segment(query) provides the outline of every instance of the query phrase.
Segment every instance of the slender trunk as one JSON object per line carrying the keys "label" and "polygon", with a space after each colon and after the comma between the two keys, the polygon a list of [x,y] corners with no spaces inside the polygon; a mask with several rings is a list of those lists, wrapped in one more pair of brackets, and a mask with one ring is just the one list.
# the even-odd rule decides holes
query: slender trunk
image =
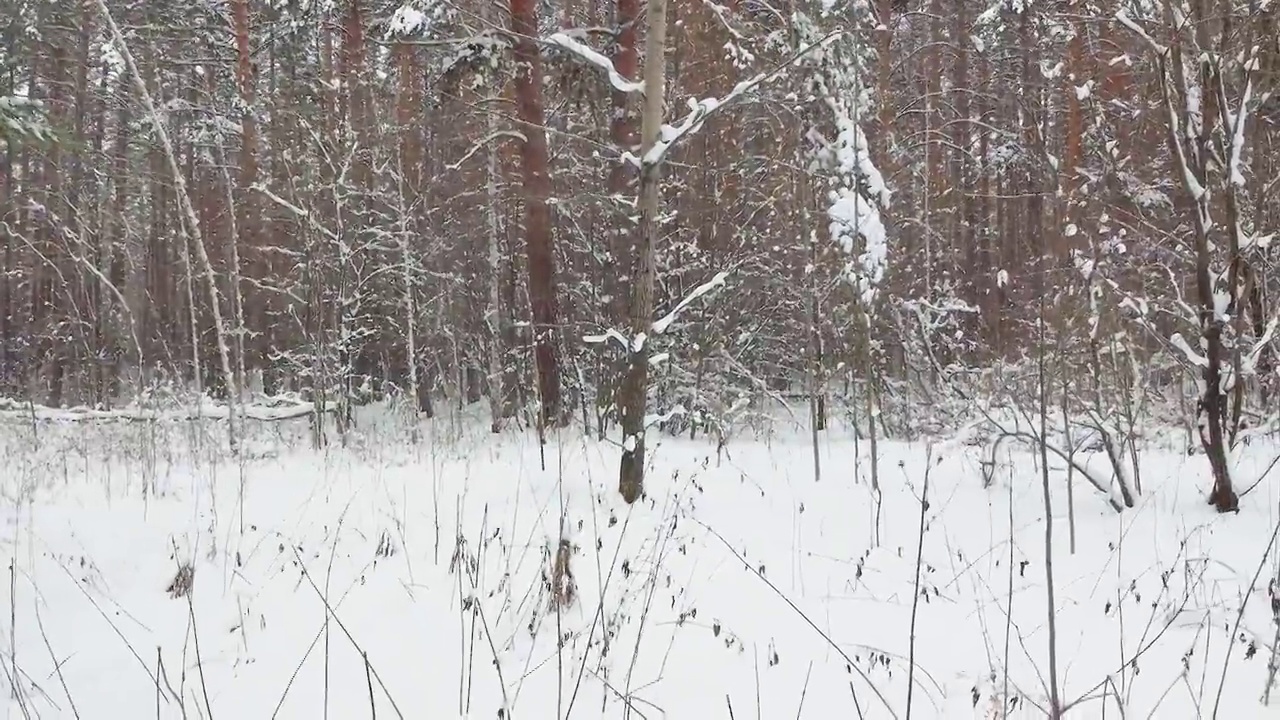
{"label": "slender trunk", "polygon": [[238,430],[235,408],[238,395],[226,340],[218,289],[212,264],[207,253],[197,215],[187,191],[185,176],[178,164],[176,153],[163,120],[139,71],[122,33],[113,18],[105,0],[97,0],[98,8],[134,82],[135,88],[156,131],[173,177],[174,188],[185,218],[184,233],[190,237],[205,276],[222,374],[227,388],[230,407],[228,422],[230,443],[234,449],[238,443]]}
{"label": "slender trunk", "polygon": [[[601,309],[606,322],[611,326],[620,327],[626,323],[628,299],[624,290],[632,279],[631,255],[628,241],[632,228],[629,187],[634,175],[630,164],[618,158],[610,171],[608,182],[609,198],[618,206],[613,214],[614,226],[609,232],[611,239],[604,276],[605,300]],[[635,79],[638,70],[637,25],[639,21],[639,0],[615,0],[615,22],[617,33],[613,63],[619,75],[629,81]],[[626,358],[615,361],[606,346],[602,346],[606,354],[598,380],[597,401],[599,418],[598,430],[603,438],[610,418],[617,418],[618,407],[616,394],[626,368]],[[629,107],[630,94],[614,89],[611,96],[610,138],[619,153],[631,151],[636,143],[634,120]]]}
{"label": "slender trunk", "polygon": [[[239,157],[239,197],[228,191],[233,204],[229,209],[228,216],[231,226],[229,249],[231,258],[231,300],[235,323],[236,370],[239,390],[244,391],[246,366],[245,345],[246,330],[241,275],[241,247],[250,252],[257,252],[255,245],[256,225],[258,218],[253,206],[255,195],[252,189],[257,177],[257,127],[253,109],[254,99],[254,70],[251,58],[249,0],[234,0],[232,10],[237,56],[236,77],[241,107],[241,147]],[[259,334],[259,351],[248,363],[266,369],[267,323],[260,317],[256,328]],[[254,292],[256,301],[252,309],[261,315],[265,296],[260,292]],[[254,279],[266,280],[260,267]],[[207,75],[212,79],[213,75],[211,71]]]}
{"label": "slender trunk", "polygon": [[659,139],[664,109],[666,16],[667,0],[649,0],[647,11],[648,29],[644,70],[644,103],[642,119],[642,159],[639,182],[639,201],[640,219],[635,249],[630,311],[631,333],[629,363],[619,396],[622,412],[623,451],[620,464],[619,490],[627,504],[635,502],[643,493],[645,432],[644,419],[646,408],[649,358],[648,337],[652,324],[656,275],[654,248],[657,239],[662,161],[653,151]]}
{"label": "slender trunk", "polygon": [[1049,403],[1047,369],[1046,365],[1045,308],[1044,287],[1039,287],[1038,353],[1039,433],[1039,453],[1045,521],[1045,538],[1044,543],[1047,604],[1048,660],[1049,720],[1058,720],[1061,716],[1061,707],[1058,684],[1056,635],[1056,604],[1053,568],[1053,515],[1047,444]]}
{"label": "slender trunk", "polygon": [[[492,145],[488,149],[486,161],[486,182],[487,204],[486,210],[488,269],[488,326],[489,332],[488,363],[488,391],[491,415],[491,433],[500,433],[503,419],[510,417],[512,409],[508,403],[509,393],[505,386],[506,376],[503,371],[502,359],[505,351],[503,340],[503,311],[500,295],[501,271],[501,254],[498,215],[500,199],[498,189],[499,173],[497,148]],[[496,129],[496,116],[494,112],[486,111],[487,132],[491,137]]]}
{"label": "slender trunk", "polygon": [[[397,72],[396,118],[398,135],[399,187],[400,257],[403,308],[405,321],[405,369],[408,379],[407,395],[410,406],[419,411],[419,378],[417,353],[415,285],[415,263],[413,253],[413,240],[420,227],[414,205],[421,192],[421,150],[415,110],[421,104],[420,87],[421,79],[414,46],[397,42],[393,51]],[[415,412],[412,434],[415,441],[419,438]]]}

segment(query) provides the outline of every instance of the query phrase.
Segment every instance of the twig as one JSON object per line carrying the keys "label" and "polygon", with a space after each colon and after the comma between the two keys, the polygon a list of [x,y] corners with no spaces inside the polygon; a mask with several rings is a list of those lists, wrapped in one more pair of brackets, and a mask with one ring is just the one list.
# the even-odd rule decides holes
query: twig
{"label": "twig", "polygon": [[1252,591],[1255,588],[1280,531],[1280,521],[1277,521],[1268,543],[1265,548],[1250,585],[1246,589],[1229,638],[1221,675],[1220,683],[1216,693],[1215,700],[1210,720],[1216,720],[1234,644],[1233,640],[1237,635],[1242,618]]}
{"label": "twig", "polygon": [[[293,547],[293,552],[304,577],[322,602],[328,614],[356,649],[367,657],[363,648],[355,639],[332,607],[329,602],[315,582],[303,559],[297,549]],[[369,663],[368,669],[374,679],[376,679],[381,689],[391,704],[393,709],[400,720],[404,720],[404,716],[376,669]]]}
{"label": "twig", "polygon": [[[323,679],[323,717],[327,720],[329,716],[330,696],[330,617],[327,613],[323,626],[325,652],[324,656]],[[328,597],[332,572],[332,567],[336,553],[336,546],[340,537],[341,530],[353,498],[347,504],[340,516],[336,525],[329,559],[326,569],[324,597]]]}
{"label": "twig", "polygon": [[[870,688],[894,719],[898,720],[898,716],[879,689],[853,659],[824,631],[818,626],[789,598],[769,580],[756,570],[715,530],[695,517],[693,521],[700,525],[721,542],[745,568],[754,574],[780,598],[834,650],[836,651]],[[857,696],[851,682],[850,688],[854,693],[854,701],[857,705]],[[861,718],[861,711],[859,707],[859,715]]]}
{"label": "twig", "polygon": [[162,665],[162,652],[161,648],[158,644],[156,653],[157,661],[157,667],[155,684],[156,692],[156,718],[159,720],[161,716],[161,700],[162,694],[160,682],[160,678]]}
{"label": "twig", "polygon": [[[503,703],[504,715],[507,720],[512,720],[512,710],[507,691],[507,686],[503,675],[500,658],[483,610],[483,607],[478,598],[473,600],[473,606],[480,621],[490,648],[495,668],[501,689]],[[473,588],[477,585],[475,576],[471,577]],[[469,565],[467,573],[471,574]]]}
{"label": "twig", "polygon": [[805,679],[798,705],[796,719],[800,720],[802,713],[804,702],[806,697],[813,665],[812,659],[809,663],[806,673]]}
{"label": "twig", "polygon": [[191,587],[186,594],[187,598],[198,671],[201,685],[201,689],[206,709],[207,717],[212,720],[213,716],[211,705],[207,690],[207,686],[203,669],[203,661],[200,647],[193,602],[194,587]]}
{"label": "twig", "polygon": [[377,715],[376,710],[376,705],[372,683],[372,679],[370,669],[370,665],[367,652],[362,652],[362,656],[364,661],[367,685],[371,710],[371,719],[376,720]]}
{"label": "twig", "polygon": [[10,618],[11,622],[10,635],[10,662],[13,672],[13,691],[15,699],[21,701],[16,656],[16,556],[11,562],[9,567],[10,575]]}
{"label": "twig", "polygon": [[37,621],[38,628],[40,632],[45,645],[54,664],[56,674],[67,698],[74,717],[79,720],[80,716],[76,705],[67,685],[62,668],[63,663],[58,661],[54,652],[43,623],[38,600],[34,603],[34,611]]}
{"label": "twig", "polygon": [[0,663],[9,682],[15,699],[22,714],[24,720],[31,720],[31,716],[25,700],[21,692],[18,684],[19,680],[17,668],[13,667],[11,672],[10,664]]}
{"label": "twig", "polygon": [[1009,537],[1008,535],[1009,554],[1007,566],[1007,584],[1006,617],[1003,648],[1002,669],[1002,689],[1000,698],[1002,706],[1007,708],[1009,687],[1009,671],[1010,643],[1012,632],[1012,608],[1014,595],[1013,590],[1014,581],[1013,576],[1013,570],[1015,563],[1014,520],[1014,501],[1012,475],[1011,468],[1007,494]]}
{"label": "twig", "polygon": [[[1150,640],[1143,642],[1128,660],[1128,665],[1132,666],[1139,658],[1143,656],[1162,639],[1164,635],[1173,625],[1174,620],[1183,613],[1191,598],[1190,590],[1186,590],[1183,595],[1181,603],[1174,612],[1169,614],[1169,618],[1156,634]],[[1106,677],[1075,699],[1064,704],[1061,711],[1064,716],[1075,706],[1087,700],[1091,695],[1104,688],[1107,682]],[[1143,634],[1144,640],[1151,625],[1150,621]],[[1115,672],[1120,673],[1124,671],[1123,665]],[[1206,642],[1210,634],[1206,633]],[[1153,608],[1152,617],[1156,612]],[[1206,648],[1206,656],[1209,654]],[[1201,581],[1197,577],[1197,582]],[[1197,711],[1197,716],[1201,715]]]}
{"label": "twig", "polygon": [[1267,467],[1255,481],[1247,488],[1238,495],[1241,499],[1257,487],[1277,465],[1280,461],[1280,454],[1276,454]]}
{"label": "twig", "polygon": [[60,567],[72,583],[85,597],[125,645],[150,678],[158,682],[157,678],[153,676],[149,667],[112,619],[108,616],[98,603],[81,585],[65,566],[59,563]]}
{"label": "twig", "polygon": [[864,715],[860,706],[852,680],[849,681],[849,686],[857,715],[860,720],[864,720]]}
{"label": "twig", "polygon": [[911,716],[914,685],[916,625],[920,595],[920,579],[924,538],[927,514],[929,508],[928,495],[929,481],[932,465],[933,449],[929,446],[926,453],[926,465],[920,503],[920,512],[917,553],[909,631],[909,638],[907,692],[905,717],[909,720]]}
{"label": "twig", "polygon": [[[1108,674],[1107,681],[1111,687],[1113,697],[1115,698],[1116,703],[1120,716],[1120,720],[1126,720],[1126,713],[1123,701],[1112,677]],[[1102,700],[1105,706],[1106,694],[1105,691]]]}

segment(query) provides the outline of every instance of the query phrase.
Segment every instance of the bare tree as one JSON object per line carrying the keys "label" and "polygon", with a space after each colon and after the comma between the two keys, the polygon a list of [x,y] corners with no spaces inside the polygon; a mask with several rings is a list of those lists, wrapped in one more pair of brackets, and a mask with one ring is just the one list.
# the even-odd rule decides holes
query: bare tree
{"label": "bare tree", "polygon": [[620,463],[619,490],[626,502],[633,503],[642,495],[644,485],[646,396],[648,389],[649,352],[648,341],[653,320],[656,273],[654,253],[659,228],[660,188],[663,154],[659,145],[663,119],[663,101],[665,90],[666,0],[649,0],[647,11],[647,26],[644,72],[644,100],[641,121],[641,151],[639,189],[639,222],[636,234],[630,306],[630,329],[628,365],[619,396],[622,415],[623,450]]}

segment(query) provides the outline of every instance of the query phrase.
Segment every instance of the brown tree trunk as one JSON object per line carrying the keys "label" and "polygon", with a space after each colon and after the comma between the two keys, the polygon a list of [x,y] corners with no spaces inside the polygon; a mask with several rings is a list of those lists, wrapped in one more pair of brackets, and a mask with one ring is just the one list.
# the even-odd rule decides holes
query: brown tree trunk
{"label": "brown tree trunk", "polygon": [[[232,10],[237,57],[235,77],[241,106],[241,145],[239,157],[239,191],[234,209],[238,237],[230,239],[233,244],[231,301],[236,332],[235,342],[237,383],[244,390],[246,368],[267,371],[267,358],[270,347],[270,324],[266,319],[266,295],[260,291],[251,292],[246,304],[240,285],[240,260],[252,258],[251,278],[260,282],[266,280],[268,274],[263,266],[265,258],[257,245],[259,214],[255,206],[256,193],[252,189],[258,174],[257,147],[257,127],[253,107],[255,101],[254,82],[256,73],[251,57],[249,0],[234,0]],[[255,335],[252,354],[245,353],[246,319]]]}
{"label": "brown tree trunk", "polygon": [[534,39],[538,36],[538,13],[536,0],[510,0],[512,30],[516,37],[514,53],[519,69],[515,80],[517,113],[525,139],[521,146],[525,209],[524,226],[528,267],[528,290],[532,314],[536,365],[541,405],[540,419],[544,425],[559,424],[561,419],[560,375],[557,342],[557,300],[550,203],[551,185],[541,89],[542,76],[540,51]]}
{"label": "brown tree trunk", "polygon": [[[628,302],[625,292],[632,270],[628,239],[631,229],[630,212],[623,206],[610,215],[615,226],[609,231],[611,240],[603,280],[606,299],[601,313],[610,325],[619,326],[626,322]],[[636,46],[639,0],[615,0],[615,22],[617,37],[613,62],[618,73],[628,80],[635,80],[638,67],[638,55]],[[611,97],[611,140],[619,152],[630,151],[635,144],[635,124],[629,108],[629,94],[614,88]],[[611,407],[616,411],[616,391],[626,366],[625,356],[620,363],[611,359],[610,348],[605,347],[606,359],[602,365],[603,371],[598,383],[597,403],[600,411],[601,426],[597,429],[603,435]],[[611,201],[619,204],[628,194],[633,175],[630,165],[619,158],[610,170],[608,188]]]}

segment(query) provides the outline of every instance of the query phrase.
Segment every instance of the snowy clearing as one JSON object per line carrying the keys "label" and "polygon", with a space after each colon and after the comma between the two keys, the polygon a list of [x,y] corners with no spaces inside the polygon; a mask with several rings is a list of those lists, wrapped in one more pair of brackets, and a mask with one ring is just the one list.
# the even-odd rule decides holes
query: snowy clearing
{"label": "snowy clearing", "polygon": [[[1043,717],[1046,652],[1043,499],[1033,453],[1009,443],[990,489],[982,488],[982,448],[964,443],[880,443],[883,500],[878,548],[866,443],[834,430],[822,441],[823,481],[814,483],[808,439],[784,433],[736,441],[719,458],[713,444],[660,436],[644,500],[628,508],[615,491],[617,448],[565,430],[546,447],[544,471],[532,435],[489,436],[477,423],[434,421],[416,446],[390,415],[365,417],[347,448],[309,449],[304,420],[253,424],[242,467],[228,457],[216,422],[0,425],[5,464],[0,547],[13,565],[3,603],[4,693],[10,718],[438,718],[884,718],[906,716],[913,597],[916,607],[912,717],[956,718]],[[1267,586],[1275,565],[1265,557],[1277,519],[1277,483],[1270,477],[1243,498],[1239,515],[1218,515],[1203,500],[1209,472],[1204,457],[1150,443],[1142,455],[1145,490],[1136,508],[1117,514],[1083,483],[1077,483],[1078,552],[1069,554],[1064,469],[1053,465],[1059,670],[1068,717],[1275,717],[1260,705],[1275,629]],[[1240,478],[1258,478],[1276,449],[1256,440],[1238,461]],[[927,474],[930,492],[917,582],[919,500]]]}

